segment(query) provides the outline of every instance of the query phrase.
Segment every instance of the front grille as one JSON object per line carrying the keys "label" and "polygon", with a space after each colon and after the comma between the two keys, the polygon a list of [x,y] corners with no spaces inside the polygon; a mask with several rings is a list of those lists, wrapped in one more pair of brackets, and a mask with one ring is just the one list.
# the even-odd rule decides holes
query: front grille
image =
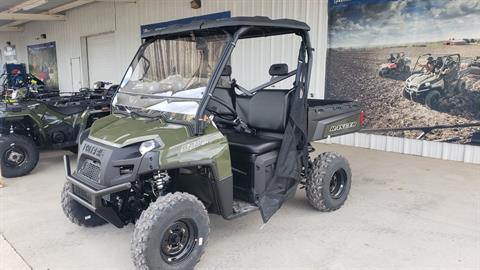
{"label": "front grille", "polygon": [[90,203],[92,202],[91,199],[91,197],[87,192],[80,188],[74,185],[73,186],[73,193],[83,199]]}
{"label": "front grille", "polygon": [[100,169],[100,164],[91,160],[87,159],[88,160],[85,160],[80,169],[78,173],[87,178],[98,183],[100,182],[100,173],[101,167]]}
{"label": "front grille", "polygon": [[410,85],[406,87],[407,91],[412,92],[413,92],[417,90],[417,86],[413,85]]}

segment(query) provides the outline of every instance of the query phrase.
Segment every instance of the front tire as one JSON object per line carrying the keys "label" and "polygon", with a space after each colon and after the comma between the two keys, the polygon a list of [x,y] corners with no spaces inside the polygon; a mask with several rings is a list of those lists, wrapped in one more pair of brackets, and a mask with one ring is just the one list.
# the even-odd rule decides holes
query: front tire
{"label": "front tire", "polygon": [[131,247],[133,262],[137,269],[160,269],[164,270],[191,269],[197,264],[205,250],[209,233],[209,218],[204,206],[195,196],[185,193],[176,192],[159,198],[154,202],[143,212],[136,223],[132,240]]}
{"label": "front tire", "polygon": [[29,174],[37,165],[39,158],[39,151],[34,141],[30,137],[14,134],[5,136],[1,140],[0,146],[1,164],[1,173],[3,177],[10,178],[17,177]]}
{"label": "front tire", "polygon": [[349,193],[351,185],[351,170],[347,160],[343,157],[335,153],[330,152],[326,152],[319,155],[313,162],[311,170],[306,182],[306,194],[308,202],[316,209],[323,212],[333,211],[339,209],[345,202]]}
{"label": "front tire", "polygon": [[425,105],[431,109],[436,110],[440,109],[439,108],[441,95],[439,91],[435,90],[433,90],[427,94],[425,98]]}
{"label": "front tire", "polygon": [[98,216],[88,209],[70,197],[68,193],[72,191],[72,185],[67,182],[64,185],[61,195],[61,203],[63,211],[67,218],[73,223],[80,226],[89,227],[94,227],[102,225],[106,223],[106,221]]}

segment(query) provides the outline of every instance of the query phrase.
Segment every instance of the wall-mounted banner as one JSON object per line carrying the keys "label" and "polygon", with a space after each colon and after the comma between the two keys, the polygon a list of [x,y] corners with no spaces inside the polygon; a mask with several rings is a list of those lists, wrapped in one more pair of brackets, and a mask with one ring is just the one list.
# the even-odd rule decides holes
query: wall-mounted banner
{"label": "wall-mounted banner", "polygon": [[363,104],[368,121],[366,131],[378,134],[451,142],[480,144],[480,0],[361,0],[329,0],[329,45],[327,61],[326,98],[348,98],[358,100]]}
{"label": "wall-mounted banner", "polygon": [[44,82],[47,87],[51,89],[59,89],[58,78],[57,58],[56,53],[56,42],[49,42],[47,43],[27,46],[29,72],[37,77]]}

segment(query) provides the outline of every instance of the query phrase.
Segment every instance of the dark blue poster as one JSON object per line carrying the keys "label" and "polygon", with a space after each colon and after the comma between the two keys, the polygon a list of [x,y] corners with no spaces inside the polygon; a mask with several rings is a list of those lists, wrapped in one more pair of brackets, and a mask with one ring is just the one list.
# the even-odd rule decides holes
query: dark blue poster
{"label": "dark blue poster", "polygon": [[329,0],[329,22],[326,91],[326,98],[349,98],[359,101],[363,104],[368,121],[368,132],[379,134],[440,141],[476,144],[475,138],[480,135],[480,0],[340,0]]}

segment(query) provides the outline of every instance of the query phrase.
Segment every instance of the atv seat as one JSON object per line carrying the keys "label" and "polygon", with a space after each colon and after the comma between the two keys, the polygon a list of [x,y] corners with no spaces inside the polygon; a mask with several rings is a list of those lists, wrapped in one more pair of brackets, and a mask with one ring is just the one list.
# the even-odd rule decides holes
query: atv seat
{"label": "atv seat", "polygon": [[269,137],[264,136],[264,137],[253,135],[241,133],[235,133],[227,133],[226,136],[229,143],[229,147],[232,152],[240,152],[248,154],[253,154],[257,155],[269,152],[280,148],[281,144],[281,139],[277,138]]}
{"label": "atv seat", "polygon": [[47,105],[50,109],[62,114],[67,115],[72,115],[83,112],[85,110],[85,106],[80,105],[64,106],[57,106]]}

